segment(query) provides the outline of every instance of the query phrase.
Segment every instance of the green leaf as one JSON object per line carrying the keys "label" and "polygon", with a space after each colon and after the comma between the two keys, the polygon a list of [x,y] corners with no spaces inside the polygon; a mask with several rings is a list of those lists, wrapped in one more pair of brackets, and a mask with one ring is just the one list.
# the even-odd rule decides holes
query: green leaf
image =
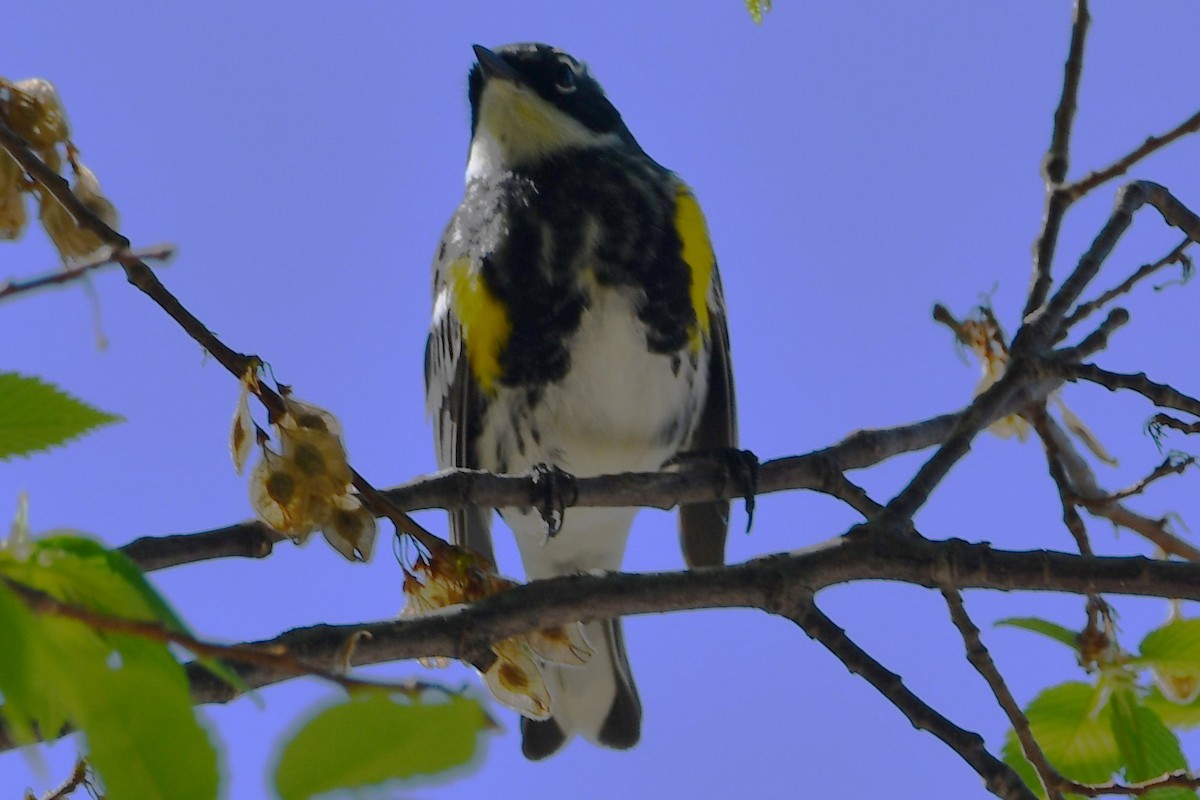
{"label": "green leaf", "polygon": [[[1132,689],[1122,688],[1113,691],[1109,702],[1111,727],[1124,763],[1123,773],[1126,781],[1141,782],[1155,779],[1173,771],[1187,769],[1187,763],[1176,737],[1153,711],[1141,704]],[[1161,789],[1148,795],[1158,800],[1178,800],[1196,797],[1195,793],[1185,789]]]}
{"label": "green leaf", "polygon": [[[33,540],[33,556],[26,563],[50,567],[49,571],[35,568],[31,573],[27,568],[18,580],[32,587],[49,593],[65,602],[82,605],[105,614],[131,619],[160,622],[170,631],[191,636],[191,631],[165,599],[156,591],[133,561],[119,551],[109,549],[89,538],[73,535],[57,535]],[[245,691],[245,684],[235,671],[221,661],[200,658],[200,664],[218,677],[241,691]]]}
{"label": "green leaf", "polygon": [[8,372],[0,372],[0,460],[6,460],[18,455],[23,456],[62,444],[100,426],[122,421],[121,417],[101,411],[67,394],[53,385],[34,377]]}
{"label": "green leaf", "polygon": [[477,700],[454,695],[441,702],[425,702],[396,699],[383,691],[361,693],[348,700],[325,708],[305,723],[284,745],[274,774],[275,788],[284,800],[302,800],[330,790],[364,786],[394,779],[436,775],[468,763],[477,751],[480,733],[493,724]]}
{"label": "green leaf", "polygon": [[[4,641],[4,665],[0,670],[0,691],[4,691],[6,717],[17,720],[17,731],[28,730],[30,723],[45,731],[58,731],[68,721],[82,732],[90,750],[89,759],[104,782],[109,800],[179,797],[183,785],[188,797],[216,798],[219,779],[215,749],[195,716],[185,671],[164,643],[124,634],[101,633],[76,620],[32,613],[7,584],[0,583],[0,641]],[[172,630],[185,630],[184,625],[128,559],[89,540],[73,536],[57,536],[33,541],[26,559],[0,550],[0,577],[105,616],[143,621],[156,620]]]}
{"label": "green leaf", "polygon": [[748,12],[753,20],[757,24],[761,24],[765,13],[770,11],[772,6],[772,0],[745,0],[745,4]]}
{"label": "green leaf", "polygon": [[[30,743],[36,740],[33,724],[50,716],[44,705],[44,694],[35,676],[27,667],[35,658],[33,651],[37,645],[36,620],[26,606],[4,584],[0,582],[0,642],[3,642],[4,655],[0,660],[0,691],[5,701],[0,710],[16,742],[21,744]],[[46,729],[57,730],[52,719]],[[59,719],[59,728],[63,720]]]}
{"label": "green leaf", "polygon": [[1038,633],[1060,642],[1077,651],[1079,633],[1052,622],[1034,617],[1014,617],[995,621],[995,626],[1007,626],[1027,630]]}
{"label": "green leaf", "polygon": [[1111,713],[1108,703],[1100,707],[1101,691],[1097,686],[1079,682],[1067,682],[1043,691],[1027,706],[1026,713],[1033,733],[1047,758],[1064,776],[1082,783],[1098,783],[1107,781],[1125,765],[1109,719]]}
{"label": "green leaf", "polygon": [[1162,693],[1159,688],[1153,687],[1143,700],[1143,704],[1157,714],[1164,724],[1172,728],[1190,729],[1200,725],[1200,698],[1186,704],[1181,704],[1167,698]]}
{"label": "green leaf", "polygon": [[1140,654],[1137,660],[1145,662],[1168,662],[1200,669],[1200,618],[1175,620],[1147,634],[1140,646]]}
{"label": "green leaf", "polygon": [[219,781],[216,751],[209,737],[196,718],[185,673],[166,648],[154,642],[127,637],[112,636],[119,658],[109,654],[105,661],[89,660],[74,671],[79,699],[78,724],[86,737],[89,761],[103,778],[108,800],[155,800],[181,797],[216,798]]}

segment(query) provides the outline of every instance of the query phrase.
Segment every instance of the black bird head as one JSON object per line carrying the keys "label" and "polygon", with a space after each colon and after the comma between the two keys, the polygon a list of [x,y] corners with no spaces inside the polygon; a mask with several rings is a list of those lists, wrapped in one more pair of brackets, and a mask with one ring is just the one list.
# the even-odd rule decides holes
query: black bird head
{"label": "black bird head", "polygon": [[565,52],[544,44],[523,43],[502,46],[493,51],[478,45],[474,46],[477,59],[469,74],[469,95],[472,112],[472,159],[476,158],[476,149],[496,166],[510,167],[524,161],[543,158],[572,147],[627,147],[641,150],[617,111],[586,66]]}

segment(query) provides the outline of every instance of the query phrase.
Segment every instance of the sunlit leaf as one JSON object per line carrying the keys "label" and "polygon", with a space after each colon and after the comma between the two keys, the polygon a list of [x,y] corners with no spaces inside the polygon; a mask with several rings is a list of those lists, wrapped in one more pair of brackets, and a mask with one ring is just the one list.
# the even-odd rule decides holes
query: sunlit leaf
{"label": "sunlit leaf", "polygon": [[[1155,779],[1168,773],[1187,768],[1187,763],[1176,737],[1153,711],[1140,703],[1133,689],[1121,688],[1113,692],[1109,704],[1111,725],[1124,765],[1124,778],[1131,782],[1141,782]],[[1180,800],[1184,798],[1195,798],[1195,793],[1187,789],[1162,789],[1153,793],[1154,800]]]}
{"label": "sunlit leaf", "polygon": [[59,445],[101,426],[121,421],[121,417],[103,412],[72,397],[56,387],[35,377],[3,372],[0,376],[0,461],[19,455],[25,455]]}
{"label": "sunlit leaf", "polygon": [[1064,776],[1080,782],[1095,783],[1107,781],[1123,767],[1123,761],[1110,721],[1111,712],[1107,704],[1097,708],[1101,690],[1094,685],[1077,682],[1068,682],[1045,690],[1030,703],[1026,711],[1032,731],[1048,759]]}
{"label": "sunlit leaf", "polygon": [[91,762],[103,780],[109,800],[179,797],[183,785],[189,797],[215,798],[219,782],[215,749],[197,720],[184,670],[165,643],[115,632],[100,632],[75,619],[31,612],[10,587],[17,584],[107,617],[160,622],[165,628],[185,632],[182,622],[150,586],[130,560],[80,536],[61,535],[32,540],[23,559],[9,548],[0,552],[0,575],[10,582],[0,594],[0,638],[4,643],[0,685],[6,699],[5,712],[19,736],[35,724],[40,731],[57,732],[68,722],[83,733]]}
{"label": "sunlit leaf", "polygon": [[1149,691],[1143,699],[1143,704],[1155,712],[1166,725],[1172,728],[1179,728],[1188,729],[1200,726],[1200,698],[1189,703],[1181,704],[1164,696],[1159,688],[1155,687]]}
{"label": "sunlit leaf", "polygon": [[1175,619],[1150,633],[1142,640],[1139,656],[1133,662],[1152,668],[1155,679],[1165,698],[1181,705],[1191,704],[1200,694],[1200,619]]}
{"label": "sunlit leaf", "polygon": [[418,702],[395,698],[383,692],[370,692],[326,708],[305,723],[284,745],[274,774],[275,788],[283,800],[300,800],[335,789],[365,786],[390,780],[436,775],[467,764],[479,749],[480,733],[492,726],[491,721],[476,699],[455,696],[433,702]]}
{"label": "sunlit leaf", "polygon": [[77,723],[85,734],[89,761],[103,778],[109,800],[189,797],[216,798],[219,780],[216,752],[208,735],[197,720],[185,672],[164,646],[130,637],[111,636],[118,656],[109,655],[106,660],[84,659],[74,671],[80,704]]}
{"label": "sunlit leaf", "polygon": [[33,723],[37,721],[53,730],[56,721],[61,728],[63,718],[46,720],[50,715],[44,705],[43,690],[36,676],[28,666],[36,659],[34,652],[38,645],[37,621],[29,610],[4,584],[0,582],[0,639],[4,644],[4,657],[0,659],[0,692],[6,701],[0,706],[0,712],[17,742],[22,743],[35,741]]}

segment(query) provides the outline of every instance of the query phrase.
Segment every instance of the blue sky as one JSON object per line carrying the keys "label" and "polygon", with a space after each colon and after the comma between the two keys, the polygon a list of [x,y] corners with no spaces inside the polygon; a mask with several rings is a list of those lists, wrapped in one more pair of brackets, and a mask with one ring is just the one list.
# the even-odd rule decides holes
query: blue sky
{"label": "blue sky", "polygon": [[[608,2],[247,4],[217,1],[195,5],[29,3],[9,13],[3,75],[48,77],[60,87],[83,155],[123,214],[122,229],[138,245],[175,241],[181,253],[161,278],[233,348],[262,355],[301,398],[330,408],[342,420],[353,465],[378,486],[392,485],[435,469],[420,380],[433,246],[461,194],[469,124],[465,85],[472,43],[546,40],[588,61],[646,151],[691,182],[707,214],[728,297],[743,443],[765,459],[824,447],[858,428],[897,425],[955,409],[968,400],[978,374],[956,356],[949,333],[929,320],[934,301],[962,314],[987,295],[1011,333],[1021,310],[1042,203],[1039,167],[1058,95],[1071,15],[1068,2],[873,4],[784,0],[755,27],[737,0],[686,3]],[[627,621],[628,648],[645,706],[644,742],[632,753],[609,753],[578,742],[546,764],[521,759],[515,716],[507,712],[477,771],[458,783],[409,792],[431,800],[479,791],[498,797],[774,796],[784,789],[806,796],[986,797],[978,777],[789,623],[754,611],[718,611],[635,618]],[[249,516],[245,484],[231,469],[226,442],[238,386],[149,302],[111,271],[94,279],[108,350],[96,349],[90,300],[79,288],[38,295],[0,308],[1,369],[39,374],[129,420],[56,453],[0,464],[0,506],[29,491],[33,529],[81,528],[116,546],[140,535],[209,529]],[[385,542],[371,565],[353,565],[319,543],[281,548],[267,561],[198,564],[153,575],[195,630],[216,640],[262,639],[299,625],[387,618],[401,608],[400,573]],[[1195,6],[1181,0],[1151,4],[1096,3],[1071,163],[1076,178],[1196,112]],[[969,665],[937,593],[907,586],[848,585],[821,594],[822,608],[923,697],[997,748],[1008,724]],[[1038,445],[983,437],[916,518],[926,536],[989,540],[999,546],[1071,548]],[[1134,318],[1099,362],[1113,370],[1143,370],[1196,395],[1195,289],[1142,290],[1127,303]],[[1064,595],[970,594],[967,603],[1022,703],[1048,683],[1081,675],[1061,646],[988,623],[1003,616],[1036,613],[1079,627],[1083,602]],[[263,797],[273,744],[304,707],[335,690],[304,680],[263,692],[265,710],[245,701],[203,712],[224,741],[229,798]],[[800,493],[762,497],[752,535],[731,535],[730,561],[810,545],[842,532],[856,517],[831,499]],[[1134,482],[1162,459],[1141,430],[1149,405],[1089,387],[1067,387],[1065,397],[1122,462],[1099,476],[1112,489]],[[670,516],[646,511],[635,526],[625,568],[640,571],[681,567]],[[1135,169],[1198,208],[1197,140],[1186,140]],[[1106,287],[1179,241],[1146,211],[1102,275]],[[1059,277],[1090,241],[1113,203],[1111,185],[1072,210],[1059,243]],[[67,775],[72,743],[49,750],[50,776],[38,776],[18,754],[0,755],[0,794],[45,787]],[[1197,525],[1196,477],[1167,480],[1132,505],[1154,515],[1172,510]],[[0,277],[52,269],[57,257],[37,231],[0,250]],[[907,456],[855,477],[879,500],[894,495],[925,456]],[[1162,601],[1119,601],[1128,646],[1167,614]],[[1133,535],[1090,524],[1099,551],[1148,553]],[[473,681],[465,669],[431,674],[404,663],[371,674]],[[500,535],[502,568],[519,575],[514,547]],[[425,514],[425,524],[444,531],[444,514]]]}

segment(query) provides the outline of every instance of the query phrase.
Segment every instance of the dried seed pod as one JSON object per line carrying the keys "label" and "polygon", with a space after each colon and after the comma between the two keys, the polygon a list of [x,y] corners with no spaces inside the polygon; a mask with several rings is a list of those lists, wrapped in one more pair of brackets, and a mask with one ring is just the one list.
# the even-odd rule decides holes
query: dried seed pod
{"label": "dried seed pod", "polygon": [[525,637],[513,637],[496,643],[491,649],[498,658],[484,674],[484,681],[493,697],[499,702],[515,710],[528,718],[538,720],[548,719],[552,712],[552,700],[542,674],[533,656]]}
{"label": "dried seed pod", "polygon": [[377,530],[375,516],[363,506],[360,499],[355,495],[346,494],[341,496],[333,506],[330,518],[322,527],[322,532],[326,540],[348,560],[368,561],[371,557]]}
{"label": "dried seed pod", "polygon": [[9,93],[3,109],[9,125],[38,151],[52,149],[58,144],[65,143],[69,137],[69,128],[64,108],[52,83],[42,78],[31,78],[8,85]]}
{"label": "dried seed pod", "polygon": [[536,631],[528,635],[527,639],[530,647],[537,656],[546,662],[570,666],[583,666],[595,652],[584,635],[581,623],[571,623],[558,627]]}
{"label": "dried seed pod", "polygon": [[27,223],[28,216],[24,196],[26,189],[23,171],[20,166],[7,152],[0,149],[0,239],[15,240],[20,237]]}
{"label": "dried seed pod", "polygon": [[301,542],[330,519],[333,510],[332,500],[311,491],[307,479],[291,462],[268,449],[263,447],[263,456],[250,475],[250,499],[256,514],[272,528]]}
{"label": "dried seed pod", "polygon": [[[93,255],[106,246],[95,233],[80,226],[68,210],[56,199],[40,187],[37,191],[40,209],[39,216],[43,226],[65,262],[84,259]],[[72,190],[82,204],[110,227],[115,227],[119,221],[115,206],[101,194],[98,181],[90,170],[80,164]]]}

